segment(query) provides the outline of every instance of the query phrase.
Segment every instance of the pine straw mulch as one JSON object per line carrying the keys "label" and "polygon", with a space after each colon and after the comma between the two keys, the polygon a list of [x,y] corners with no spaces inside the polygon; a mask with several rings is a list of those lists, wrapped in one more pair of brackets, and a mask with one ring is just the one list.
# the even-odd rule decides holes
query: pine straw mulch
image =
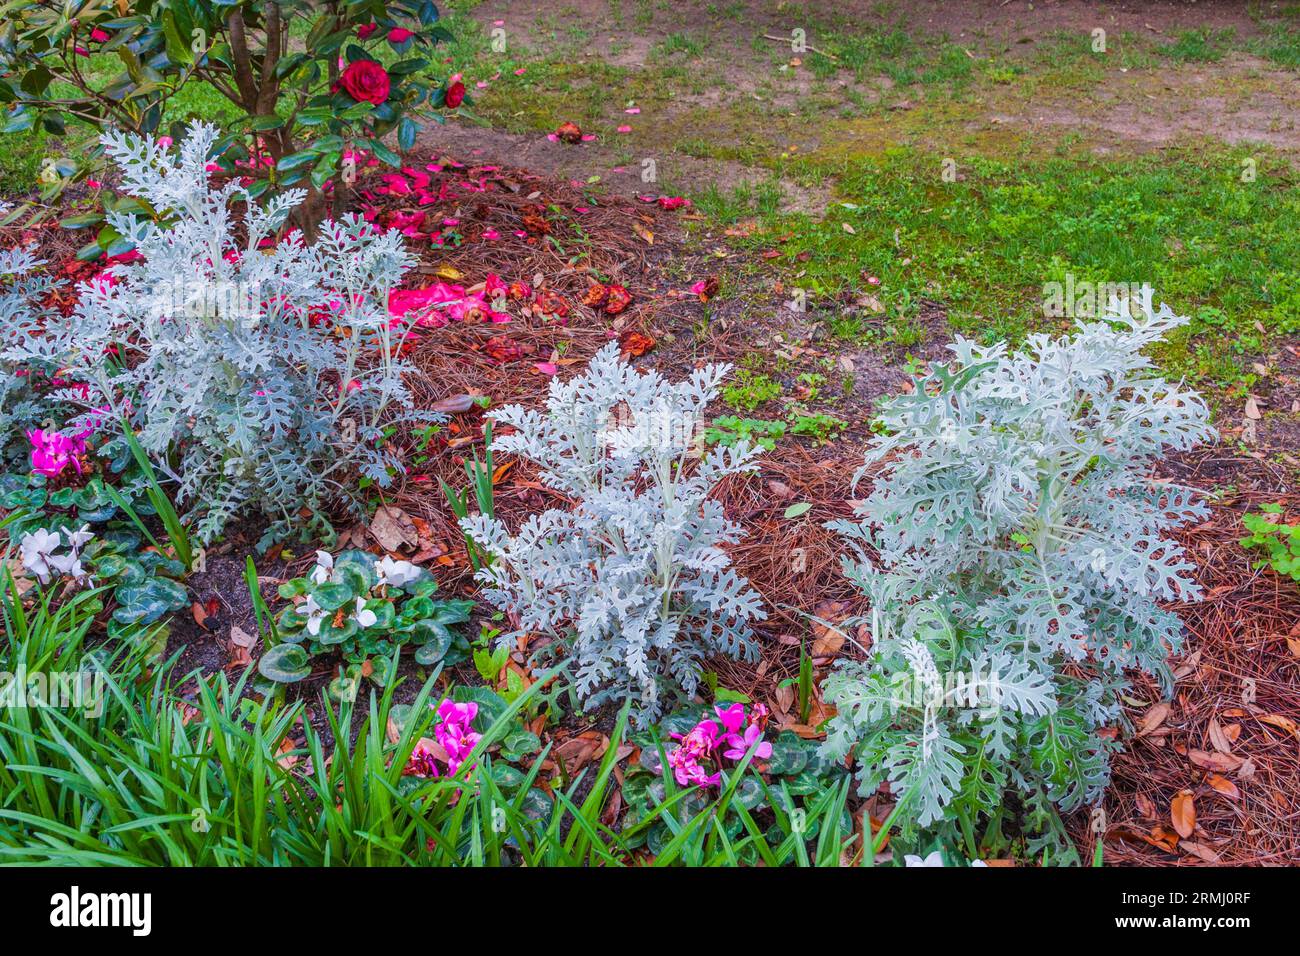
{"label": "pine straw mulch", "polygon": [[[714,324],[704,341],[695,335],[704,311],[701,300],[687,291],[694,280],[714,274],[716,265],[702,256],[684,256],[680,217],[693,214],[661,209],[656,204],[592,195],[583,183],[548,180],[517,169],[461,165],[441,158],[429,189],[451,199],[421,206],[427,223],[456,219],[463,245],[411,244],[421,263],[406,284],[414,289],[441,280],[474,289],[491,273],[508,283],[519,281],[558,293],[570,308],[562,320],[511,304],[509,323],[457,323],[424,331],[409,359],[425,376],[417,388],[418,405],[454,409],[445,434],[423,449],[413,429],[398,438],[406,460],[423,459],[389,501],[413,518],[425,560],[432,559],[445,589],[472,594],[472,571],[440,482],[461,490],[467,486],[465,463],[484,458],[483,413],[466,399],[489,396],[492,408],[512,402],[532,406],[543,403],[552,377],[538,370],[538,363],[553,363],[564,377],[579,371],[596,351],[616,338],[634,362],[651,362],[668,377],[682,378],[700,363],[734,358],[754,343],[753,330],[740,321]],[[719,492],[727,512],[742,524],[746,536],[731,550],[736,565],[768,602],[772,615],[759,629],[763,657],[757,665],[715,661],[720,682],[762,697],[778,696],[777,716],[789,711],[789,688],[777,692],[779,681],[797,674],[801,639],[810,632],[810,616],[837,623],[861,604],[839,570],[842,547],[823,522],[850,513],[851,478],[862,455],[839,442],[815,447],[787,440],[763,458],[760,474],[727,481]],[[565,503],[538,482],[535,469],[526,462],[497,460],[493,495],[496,514],[513,527],[537,510]],[[580,303],[593,281],[622,283],[633,295],[632,305],[614,317]],[[377,221],[412,211],[410,196],[376,196],[372,182],[357,185],[378,208]],[[809,646],[819,666],[829,663],[844,641],[814,621]],[[797,518],[784,518],[787,507],[800,501],[812,506]],[[461,197],[459,181],[476,190]],[[489,229],[500,238],[483,240]]]}
{"label": "pine straw mulch", "polygon": [[[1205,599],[1174,606],[1186,625],[1185,647],[1172,662],[1177,680],[1173,701],[1163,702],[1156,682],[1136,675],[1132,692],[1132,734],[1121,739],[1126,749],[1112,760],[1113,778],[1103,804],[1104,815],[1077,815],[1072,828],[1085,859],[1090,856],[1097,828],[1104,823],[1107,864],[1158,865],[1276,865],[1300,863],[1300,587],[1269,570],[1253,567],[1259,557],[1240,548],[1242,514],[1268,502],[1283,502],[1292,521],[1300,516],[1300,496],[1290,492],[1288,478],[1258,458],[1236,456],[1219,446],[1185,458],[1172,469],[1178,482],[1204,487],[1229,474],[1238,490],[1213,505],[1209,519],[1178,536],[1196,564]],[[1175,827],[1175,814],[1183,825],[1184,837]]]}
{"label": "pine straw mulch", "polygon": [[[1206,591],[1206,601],[1177,606],[1188,630],[1184,651],[1174,662],[1178,679],[1175,698],[1166,709],[1152,680],[1136,677],[1124,752],[1116,755],[1102,818],[1080,813],[1068,822],[1085,858],[1090,857],[1095,823],[1105,823],[1107,863],[1161,865],[1300,863],[1300,690],[1300,594],[1294,584],[1262,569],[1238,545],[1241,513],[1268,500],[1298,503],[1285,480],[1257,458],[1240,458],[1221,446],[1168,464],[1174,480],[1204,488],[1233,483],[1237,497],[1214,504],[1211,519],[1182,535]],[[632,357],[649,351],[657,369],[676,378],[703,361],[738,360],[758,347],[796,358],[833,354],[834,347],[781,339],[781,318],[770,311],[751,322],[752,283],[715,305],[724,319],[698,334],[703,308],[683,290],[715,269],[715,262],[682,256],[677,216],[644,204],[591,196],[582,184],[550,181],[516,170],[495,170],[488,196],[430,212],[470,222],[460,248],[425,247],[415,285],[439,276],[471,287],[488,273],[558,291],[572,306],[564,321],[524,313],[501,325],[454,324],[427,334],[411,357],[429,379],[419,396],[425,407],[454,396],[489,396],[493,403],[541,404],[550,380],[534,363],[554,362],[562,375],[574,374],[602,346],[617,337]],[[731,550],[736,567],[765,598],[772,616],[758,628],[763,656],[757,664],[714,662],[720,683],[770,703],[781,723],[814,737],[791,713],[792,690],[779,684],[797,675],[800,647],[807,640],[820,679],[837,656],[859,653],[852,640],[819,622],[837,623],[865,607],[839,570],[844,548],[823,522],[850,513],[865,432],[853,426],[841,441],[820,446],[788,438],[763,457],[759,474],[725,482],[719,498],[746,534]],[[464,488],[466,459],[483,454],[482,413],[475,409],[453,415],[443,446],[392,500],[424,525],[446,586],[466,594],[473,589],[467,558],[437,480]],[[536,510],[562,503],[525,463],[497,462],[496,513],[512,526]],[[632,307],[613,318],[578,304],[588,285],[595,280],[625,284],[634,296]],[[1189,837],[1177,835],[1170,804],[1189,790],[1197,821]],[[870,394],[853,396],[842,414],[855,424],[868,420]],[[513,235],[538,208],[546,210],[548,234]],[[870,370],[871,385],[884,388],[894,369]],[[794,520],[783,515],[797,501],[813,506]],[[449,167],[446,175],[480,176],[475,167]],[[489,227],[503,235],[495,242],[472,241]],[[830,715],[818,699],[811,724]]]}
{"label": "pine straw mulch", "polygon": [[[411,429],[394,438],[412,472],[403,486],[385,499],[409,514],[419,532],[418,560],[433,564],[445,589],[468,595],[474,588],[464,546],[438,483],[465,488],[465,461],[483,454],[483,413],[465,397],[490,396],[492,404],[541,404],[551,379],[536,363],[553,363],[567,377],[612,339],[675,379],[703,361],[738,361],[755,350],[793,360],[799,372],[836,353],[836,345],[804,339],[798,317],[775,313],[767,293],[746,280],[710,306],[714,319],[700,335],[704,306],[684,290],[717,269],[716,258],[682,252],[680,212],[593,194],[581,183],[546,180],[521,170],[443,163],[441,200],[421,207],[429,220],[459,219],[460,246],[412,245],[421,262],[407,284],[413,288],[444,280],[472,288],[490,273],[556,292],[570,307],[563,319],[513,307],[507,324],[454,324],[425,332],[409,357],[427,379],[416,387],[419,406],[453,408],[449,426],[428,445]],[[1176,607],[1188,628],[1173,702],[1164,706],[1154,682],[1137,677],[1124,751],[1115,757],[1102,819],[1079,813],[1068,823],[1086,859],[1095,840],[1091,826],[1103,822],[1107,863],[1161,865],[1300,863],[1300,588],[1253,563],[1238,545],[1241,513],[1263,502],[1285,501],[1294,521],[1300,497],[1260,458],[1240,458],[1221,446],[1168,464],[1172,479],[1203,488],[1234,484],[1236,497],[1218,501],[1209,520],[1181,535],[1205,588],[1206,601]],[[839,570],[844,548],[823,522],[850,513],[871,398],[902,377],[891,357],[859,372],[859,389],[838,413],[852,424],[840,441],[819,445],[788,437],[762,459],[759,474],[725,482],[719,499],[747,533],[731,550],[736,567],[766,599],[772,615],[759,629],[762,656],[757,665],[715,661],[720,683],[770,703],[779,722],[814,737],[791,716],[793,691],[780,682],[797,675],[800,646],[807,639],[820,678],[838,656],[859,653],[850,640],[818,621],[837,623],[865,607]],[[495,501],[498,514],[512,526],[531,513],[560,503],[526,463],[497,462]],[[76,251],[65,230],[41,228],[0,234],[5,243],[36,241],[51,264],[65,263]],[[634,295],[631,306],[613,317],[579,303],[592,281],[621,283]],[[1175,797],[1185,823],[1187,790],[1195,811],[1195,830],[1180,838],[1172,819]],[[379,219],[412,209],[410,196],[378,199]],[[803,501],[812,507],[797,518],[785,518],[786,508]],[[818,699],[810,724],[829,715]],[[364,544],[364,529],[353,529],[355,543]]]}

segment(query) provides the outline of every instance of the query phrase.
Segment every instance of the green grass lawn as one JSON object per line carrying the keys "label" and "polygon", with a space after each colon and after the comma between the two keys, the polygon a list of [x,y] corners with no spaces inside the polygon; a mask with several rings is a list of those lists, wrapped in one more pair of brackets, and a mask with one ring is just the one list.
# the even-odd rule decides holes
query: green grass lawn
{"label": "green grass lawn", "polygon": [[[660,4],[611,3],[609,23],[577,22],[560,7],[526,27],[511,22],[505,50],[493,49],[490,21],[462,3],[444,13],[456,39],[444,51],[471,86],[473,120],[517,132],[541,134],[568,119],[597,134],[626,163],[666,153],[752,168],[752,181],[722,188],[707,177],[660,185],[689,193],[706,218],[697,231],[754,219],[749,235],[726,240],[742,250],[779,250],[779,259],[751,257],[754,273],[779,270],[790,283],[806,289],[841,339],[866,341],[881,334],[836,315],[832,295],[862,290],[881,299],[889,339],[904,345],[921,335],[913,320],[923,299],[940,303],[953,330],[990,340],[1053,324],[1042,311],[1043,284],[1063,280],[1149,283],[1158,298],[1194,320],[1161,357],[1174,371],[1227,388],[1252,385],[1251,356],[1267,352],[1272,336],[1300,332],[1300,193],[1289,153],[1200,141],[1154,152],[1119,148],[1098,156],[1099,136],[1079,130],[969,129],[969,117],[980,107],[1022,108],[1041,92],[1100,90],[1111,69],[1176,84],[1180,70],[1222,65],[1226,57],[1249,54],[1285,68],[1300,68],[1300,19],[1293,4],[1280,11],[1261,35],[1245,39],[1228,30],[1185,30],[1169,39],[1116,33],[1100,57],[1082,34],[1048,34],[1030,51],[980,49],[977,39],[920,33],[887,4],[871,23],[831,16],[808,20],[809,49],[794,70],[789,47],[756,34],[747,48],[726,48],[721,38],[737,5],[711,4],[713,23],[654,33],[667,11]],[[71,145],[37,131],[0,138],[0,189],[8,198],[30,191],[43,157]],[[167,119],[232,119],[236,110],[213,91],[191,83],[171,103]],[[816,185],[831,199],[827,207],[792,213],[782,197],[799,185]],[[744,54],[753,88],[727,95],[729,60]],[[641,108],[631,135],[614,135],[632,103]],[[644,61],[631,64],[615,55],[640,38]],[[117,69],[113,57],[98,55],[88,65],[106,78]],[[1253,182],[1241,176],[1247,158],[1256,164]],[[902,96],[909,100],[904,112],[888,108]],[[1262,82],[1243,69],[1240,84]],[[942,176],[947,159],[956,179]]]}

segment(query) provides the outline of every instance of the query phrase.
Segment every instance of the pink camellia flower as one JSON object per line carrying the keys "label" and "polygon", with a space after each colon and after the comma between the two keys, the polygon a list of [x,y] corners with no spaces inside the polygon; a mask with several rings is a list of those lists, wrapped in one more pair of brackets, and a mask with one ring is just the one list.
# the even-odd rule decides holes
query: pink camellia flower
{"label": "pink camellia flower", "polygon": [[33,472],[49,477],[56,477],[70,464],[74,466],[78,474],[83,473],[79,457],[86,452],[85,436],[88,432],[69,437],[57,432],[33,429],[25,433],[32,446],[30,459]]}
{"label": "pink camellia flower", "polygon": [[90,35],[90,39],[95,42],[105,42],[110,39],[110,34],[98,27],[92,29]]}
{"label": "pink camellia flower", "polygon": [[401,230],[402,234],[414,238],[418,238],[422,235],[419,231],[425,220],[425,213],[418,210],[408,212],[395,212],[390,216],[388,224],[389,228]]}
{"label": "pink camellia flower", "polygon": [[385,184],[387,193],[396,196],[409,195],[412,191],[410,181],[406,176],[396,173],[389,173],[381,176],[381,180]]}
{"label": "pink camellia flower", "polygon": [[349,64],[339,77],[338,83],[354,100],[379,105],[387,100],[391,87],[391,82],[388,73],[379,63],[368,60],[359,60]]}
{"label": "pink camellia flower", "polygon": [[684,197],[676,197],[660,196],[657,201],[659,206],[666,210],[672,210],[684,207],[688,207],[691,205],[690,201]]}
{"label": "pink camellia flower", "polygon": [[485,278],[484,289],[485,296],[491,301],[503,300],[509,297],[509,287],[499,276],[493,273],[489,273]]}
{"label": "pink camellia flower", "polygon": [[387,36],[388,40],[393,43],[401,43],[409,39],[414,35],[413,31],[399,27],[394,27],[389,30]]}
{"label": "pink camellia flower", "polygon": [[372,23],[364,25],[358,28],[357,33],[358,38],[362,40],[367,39],[375,33],[379,28],[378,23]]}

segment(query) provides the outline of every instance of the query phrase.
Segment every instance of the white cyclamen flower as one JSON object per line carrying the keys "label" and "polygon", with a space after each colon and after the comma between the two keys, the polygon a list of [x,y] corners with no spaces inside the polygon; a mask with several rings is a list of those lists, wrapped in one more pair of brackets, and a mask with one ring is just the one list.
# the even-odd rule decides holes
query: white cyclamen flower
{"label": "white cyclamen flower", "polygon": [[313,597],[309,595],[299,611],[307,618],[306,629],[310,635],[317,636],[321,628],[321,623],[328,614],[315,601]]}
{"label": "white cyclamen flower", "polygon": [[388,584],[397,587],[401,587],[417,579],[420,573],[419,568],[410,562],[402,560],[395,560],[389,556],[385,556],[377,563],[378,585]]}
{"label": "white cyclamen flower", "polygon": [[354,619],[363,630],[372,626],[377,622],[377,617],[375,613],[365,607],[365,602],[363,598],[357,597],[355,606]]}
{"label": "white cyclamen flower", "polygon": [[316,585],[324,584],[330,578],[334,565],[334,558],[327,552],[319,549],[316,553],[316,564],[309,574],[309,579]]}
{"label": "white cyclamen flower", "polygon": [[65,541],[74,553],[79,551],[82,546],[93,539],[94,535],[89,529],[89,524],[83,524],[80,530],[73,532],[66,527],[61,530]]}
{"label": "white cyclamen flower", "polygon": [[64,555],[48,555],[48,564],[54,569],[78,582],[89,580],[89,575],[82,565],[79,556],[74,552]]}
{"label": "white cyclamen flower", "polygon": [[58,533],[45,530],[37,530],[23,536],[20,542],[21,563],[26,570],[36,575],[41,584],[48,584],[51,576],[50,558],[53,552],[60,544],[60,537]]}
{"label": "white cyclamen flower", "polygon": [[905,855],[905,867],[945,867],[940,850],[935,850],[924,858],[911,854]]}
{"label": "white cyclamen flower", "polygon": [[[945,867],[940,850],[935,850],[924,858],[917,855],[905,855],[905,867]],[[984,860],[976,860],[968,864],[973,867],[988,867]]]}

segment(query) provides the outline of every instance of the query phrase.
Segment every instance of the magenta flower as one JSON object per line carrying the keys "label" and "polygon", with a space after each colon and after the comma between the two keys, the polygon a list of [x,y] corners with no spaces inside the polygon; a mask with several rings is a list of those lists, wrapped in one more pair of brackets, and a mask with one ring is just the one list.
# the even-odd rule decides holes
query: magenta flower
{"label": "magenta flower", "polygon": [[393,27],[387,34],[388,40],[393,43],[400,43],[409,39],[414,35],[413,31],[399,27]]}
{"label": "magenta flower", "polygon": [[448,772],[453,775],[481,739],[481,735],[471,729],[471,725],[478,713],[478,704],[471,702],[459,703],[447,699],[438,704],[437,712],[441,722],[434,727],[436,740],[445,752]]}
{"label": "magenta flower", "polygon": [[481,739],[481,735],[471,729],[471,725],[478,712],[478,705],[472,702],[460,703],[449,699],[441,702],[436,709],[439,720],[433,729],[434,740],[422,739],[413,751],[411,757],[403,771],[404,774],[422,777],[439,777],[441,773],[437,761],[445,763],[447,775],[454,775]]}
{"label": "magenta flower", "polygon": [[438,718],[445,723],[458,724],[466,727],[477,717],[478,705],[473,702],[459,703],[446,698],[437,707]]}
{"label": "magenta flower", "polygon": [[725,709],[715,704],[714,709],[728,737],[740,733],[745,721],[745,713],[744,706],[740,703],[734,703]]}
{"label": "magenta flower", "polygon": [[772,744],[762,740],[763,734],[762,729],[755,724],[751,724],[745,730],[743,734],[734,733],[727,736],[726,741],[730,749],[726,750],[723,755],[729,759],[740,760],[757,744],[754,754],[754,759],[767,759],[771,757],[772,751]]}
{"label": "magenta flower", "polygon": [[485,279],[484,286],[484,294],[487,299],[494,302],[499,300],[503,300],[509,298],[509,286],[499,276],[494,273],[488,273]]}
{"label": "magenta flower", "polygon": [[720,769],[710,774],[703,764],[723,758],[739,761],[753,748],[755,759],[770,759],[773,745],[763,740],[763,728],[768,716],[768,709],[762,704],[754,705],[750,714],[751,721],[747,722],[744,704],[734,703],[726,707],[715,705],[714,710],[718,720],[701,720],[687,735],[671,734],[680,744],[667,755],[668,762],[679,785],[716,786],[721,780]]}
{"label": "magenta flower", "polygon": [[436,762],[437,756],[433,749],[421,742],[416,745],[406,766],[403,771],[404,774],[423,778],[440,777],[440,772]]}
{"label": "magenta flower", "polygon": [[58,432],[33,429],[25,433],[32,446],[30,461],[34,472],[49,477],[57,476],[71,463],[79,474],[83,473],[79,457],[86,452],[85,436],[88,432],[69,437]]}

